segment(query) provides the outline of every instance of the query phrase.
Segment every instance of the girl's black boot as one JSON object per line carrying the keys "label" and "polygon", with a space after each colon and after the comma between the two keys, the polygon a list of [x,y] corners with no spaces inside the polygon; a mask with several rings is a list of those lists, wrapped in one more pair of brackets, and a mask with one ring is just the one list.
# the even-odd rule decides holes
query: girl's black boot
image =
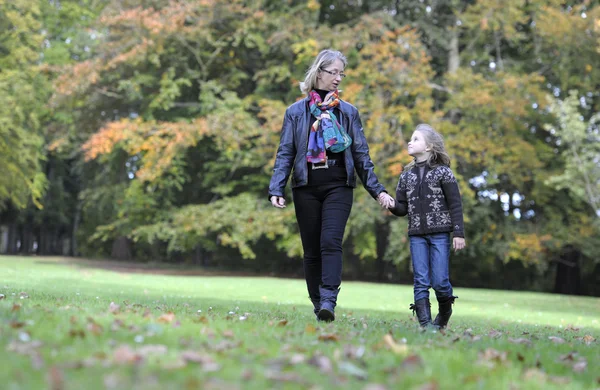
{"label": "girl's black boot", "polygon": [[414,311],[413,312],[413,316],[416,313],[419,323],[422,328],[426,328],[432,325],[431,310],[431,306],[429,298],[424,298],[419,300],[415,301],[415,303],[410,305],[410,310]]}
{"label": "girl's black boot", "polygon": [[442,329],[446,327],[452,314],[452,306],[454,302],[458,297],[456,296],[451,296],[447,297],[438,297],[439,311],[433,323],[435,325]]}

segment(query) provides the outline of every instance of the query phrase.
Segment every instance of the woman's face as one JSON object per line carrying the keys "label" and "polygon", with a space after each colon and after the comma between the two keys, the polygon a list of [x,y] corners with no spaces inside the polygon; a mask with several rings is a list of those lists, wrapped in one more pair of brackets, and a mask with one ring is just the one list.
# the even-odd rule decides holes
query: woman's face
{"label": "woman's face", "polygon": [[317,76],[317,83],[316,85],[317,89],[325,90],[330,91],[336,90],[341,82],[345,76],[343,72],[344,68],[344,65],[342,61],[337,58],[333,63],[327,66],[320,69]]}

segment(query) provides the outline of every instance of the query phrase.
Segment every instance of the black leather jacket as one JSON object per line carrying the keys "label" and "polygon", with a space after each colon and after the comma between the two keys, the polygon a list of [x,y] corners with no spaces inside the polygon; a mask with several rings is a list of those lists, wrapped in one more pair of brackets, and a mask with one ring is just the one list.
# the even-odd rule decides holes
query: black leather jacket
{"label": "black leather jacket", "polygon": [[[292,188],[308,185],[308,167],[306,155],[307,154],[308,136],[310,121],[309,98],[307,97],[289,106],[286,111],[282,127],[280,144],[278,148],[272,177],[269,188],[269,196],[284,196],[284,189],[293,167]],[[344,151],[344,157],[347,176],[347,186],[356,187],[356,181],[355,168],[365,188],[374,199],[386,189],[380,184],[374,170],[374,165],[369,154],[369,150],[358,111],[354,106],[344,101],[340,100],[339,110],[341,114],[339,119],[342,125],[352,140],[351,146]]]}

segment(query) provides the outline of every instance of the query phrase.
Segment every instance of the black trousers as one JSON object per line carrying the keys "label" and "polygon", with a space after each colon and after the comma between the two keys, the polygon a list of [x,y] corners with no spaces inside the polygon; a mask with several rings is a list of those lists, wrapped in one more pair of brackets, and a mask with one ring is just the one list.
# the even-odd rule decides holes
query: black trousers
{"label": "black trousers", "polygon": [[344,185],[338,186],[324,185],[326,186],[316,186],[300,187],[293,190],[293,199],[304,252],[304,268],[308,291],[311,300],[320,299],[319,286],[329,289],[337,289],[341,283],[342,263],[342,241],[347,221],[351,211],[353,200],[353,189]]}

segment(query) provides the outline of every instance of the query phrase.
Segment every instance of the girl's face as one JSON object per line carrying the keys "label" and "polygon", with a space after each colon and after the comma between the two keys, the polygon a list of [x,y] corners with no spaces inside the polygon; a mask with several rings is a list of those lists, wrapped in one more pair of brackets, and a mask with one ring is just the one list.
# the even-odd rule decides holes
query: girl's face
{"label": "girl's face", "polygon": [[344,65],[342,61],[337,58],[333,63],[327,66],[320,69],[317,76],[317,81],[316,85],[317,89],[325,90],[330,91],[336,90],[341,82],[345,76],[344,71]]}
{"label": "girl's face", "polygon": [[426,142],[424,135],[419,131],[414,131],[412,135],[411,139],[408,144],[408,154],[414,157],[419,161],[425,160],[430,155],[429,147]]}

